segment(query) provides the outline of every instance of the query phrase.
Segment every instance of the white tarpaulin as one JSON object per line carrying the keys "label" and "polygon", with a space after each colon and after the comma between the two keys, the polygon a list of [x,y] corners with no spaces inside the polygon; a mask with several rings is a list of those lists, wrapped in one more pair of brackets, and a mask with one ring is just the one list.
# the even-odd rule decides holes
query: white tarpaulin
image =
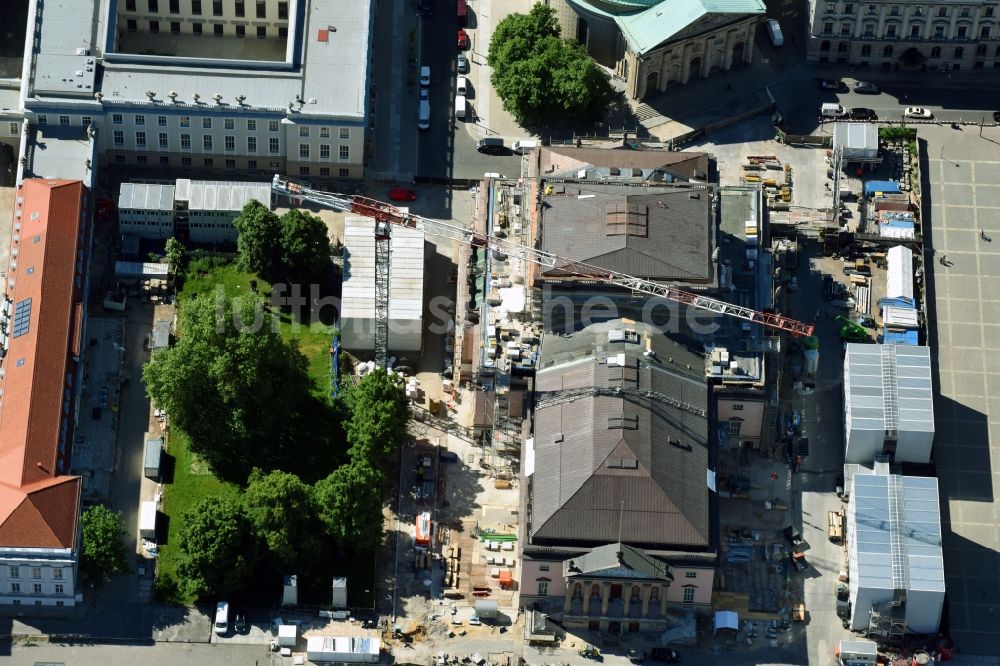
{"label": "white tarpaulin", "polygon": [[912,252],[909,248],[902,246],[896,246],[889,249],[887,253],[887,277],[886,298],[898,298],[902,297],[912,301],[914,296],[913,287],[913,259]]}
{"label": "white tarpaulin", "polygon": [[912,308],[904,308],[892,306],[887,306],[883,308],[883,319],[884,323],[887,327],[891,327],[909,329],[916,329],[918,325],[918,314],[916,309]]}
{"label": "white tarpaulin", "polygon": [[736,631],[738,631],[739,624],[738,615],[735,611],[719,611],[715,613],[715,630],[716,634],[720,629],[730,629]]}

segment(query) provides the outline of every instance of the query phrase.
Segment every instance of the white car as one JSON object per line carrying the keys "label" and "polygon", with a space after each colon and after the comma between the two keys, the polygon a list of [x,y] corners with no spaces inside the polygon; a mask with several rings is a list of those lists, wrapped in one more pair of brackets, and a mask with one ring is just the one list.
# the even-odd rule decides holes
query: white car
{"label": "white car", "polygon": [[420,90],[419,97],[420,100],[429,100],[429,89],[425,88],[421,88]]}
{"label": "white car", "polygon": [[421,66],[420,70],[419,85],[424,87],[430,85],[430,66]]}
{"label": "white car", "polygon": [[933,119],[933,113],[927,109],[919,107],[909,107],[905,109],[903,116],[907,118],[922,119]]}

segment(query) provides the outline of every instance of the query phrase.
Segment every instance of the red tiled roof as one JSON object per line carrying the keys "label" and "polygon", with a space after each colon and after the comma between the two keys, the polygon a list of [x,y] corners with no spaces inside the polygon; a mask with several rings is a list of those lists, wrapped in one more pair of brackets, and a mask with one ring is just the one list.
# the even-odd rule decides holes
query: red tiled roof
{"label": "red tiled roof", "polygon": [[87,193],[81,181],[28,179],[17,189],[12,249],[6,297],[12,301],[8,351],[2,363],[0,403],[0,546],[74,547],[79,497],[79,478],[60,475],[59,447],[65,392],[72,387],[66,379],[75,369],[71,350],[78,349],[80,332],[75,310],[81,295],[76,283],[81,231]]}

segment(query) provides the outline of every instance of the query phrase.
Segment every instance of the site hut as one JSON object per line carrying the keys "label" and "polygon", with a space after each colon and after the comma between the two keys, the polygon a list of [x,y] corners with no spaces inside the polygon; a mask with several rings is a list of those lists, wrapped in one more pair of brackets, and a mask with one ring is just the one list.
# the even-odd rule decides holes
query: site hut
{"label": "site hut", "polygon": [[[374,351],[376,323],[375,316],[376,295],[375,222],[371,218],[349,216],[345,219],[343,285],[341,319],[341,339],[344,348],[351,351]],[[424,266],[424,233],[418,230],[397,227],[392,229],[390,245],[388,332],[388,349],[393,352],[417,351],[421,349]]]}
{"label": "site hut", "polygon": [[872,638],[898,640],[904,633],[933,634],[938,632],[945,596],[941,521],[937,478],[905,476],[890,473],[888,463],[875,463],[873,468],[858,468],[851,478],[852,489],[847,515],[849,597],[851,604],[850,626],[851,630],[866,630]]}
{"label": "site hut", "polygon": [[175,235],[174,208],[175,185],[140,183],[123,183],[119,189],[118,208],[119,230],[123,236],[132,236],[144,239],[167,239]]}
{"label": "site hut", "polygon": [[253,200],[259,201],[267,208],[272,209],[271,182],[231,182],[178,179],[176,183],[175,202],[178,232],[186,234],[191,243],[212,243],[235,244],[238,234],[233,222],[240,214],[246,204]]}
{"label": "site hut", "polygon": [[878,127],[873,123],[839,122],[834,124],[833,139],[834,154],[839,156],[841,167],[845,167],[849,164],[860,166],[868,164],[874,166],[881,162],[879,155]]}
{"label": "site hut", "polygon": [[895,463],[929,463],[935,431],[930,353],[928,347],[889,344],[875,345],[847,343],[844,367],[845,462],[869,465],[878,457],[885,456]]}

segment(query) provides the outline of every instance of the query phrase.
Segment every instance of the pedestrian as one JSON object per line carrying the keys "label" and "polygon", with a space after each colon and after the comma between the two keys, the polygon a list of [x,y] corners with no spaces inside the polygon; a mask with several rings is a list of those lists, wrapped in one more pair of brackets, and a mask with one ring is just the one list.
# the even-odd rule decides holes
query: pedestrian
{"label": "pedestrian", "polygon": [[948,265],[947,259],[947,255],[942,255],[939,261],[941,265],[946,266]]}

